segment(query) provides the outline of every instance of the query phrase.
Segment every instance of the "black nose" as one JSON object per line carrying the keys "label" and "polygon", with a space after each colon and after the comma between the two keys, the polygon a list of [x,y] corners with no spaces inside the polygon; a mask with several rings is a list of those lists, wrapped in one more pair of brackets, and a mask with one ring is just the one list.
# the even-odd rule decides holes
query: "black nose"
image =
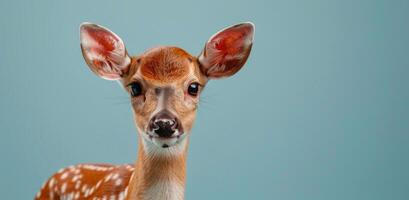
{"label": "black nose", "polygon": [[159,113],[151,119],[151,122],[150,129],[160,137],[171,137],[175,132],[178,126],[178,124],[176,118],[170,113],[165,111]]}

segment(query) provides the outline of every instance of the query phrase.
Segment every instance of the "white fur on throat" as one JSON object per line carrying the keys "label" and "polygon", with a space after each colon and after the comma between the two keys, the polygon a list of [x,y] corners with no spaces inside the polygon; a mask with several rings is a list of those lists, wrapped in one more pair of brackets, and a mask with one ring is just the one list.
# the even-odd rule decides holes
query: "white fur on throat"
{"label": "white fur on throat", "polygon": [[184,198],[184,187],[180,183],[167,180],[163,180],[158,182],[153,185],[146,191],[144,199],[149,200],[183,200]]}

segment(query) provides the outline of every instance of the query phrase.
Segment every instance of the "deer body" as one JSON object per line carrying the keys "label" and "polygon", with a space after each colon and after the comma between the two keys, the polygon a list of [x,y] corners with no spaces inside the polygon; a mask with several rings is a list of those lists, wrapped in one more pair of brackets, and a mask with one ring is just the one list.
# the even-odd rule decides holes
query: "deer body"
{"label": "deer body", "polygon": [[254,31],[254,25],[250,23],[244,23],[229,27],[217,33],[208,40],[202,53],[197,57],[192,56],[178,47],[159,47],[151,49],[138,56],[128,56],[124,43],[116,34],[105,28],[96,24],[84,23],[80,27],[81,37],[81,48],[86,62],[93,72],[104,79],[120,81],[130,96],[136,127],[138,131],[138,156],[135,163],[115,166],[106,164],[80,164],[62,169],[48,179],[37,194],[35,199],[42,200],[56,199],[63,200],[83,199],[96,200],[109,200],[113,199],[142,200],[148,199],[159,200],[184,200],[186,161],[190,133],[196,114],[199,96],[208,80],[233,75],[242,68],[250,53]]}

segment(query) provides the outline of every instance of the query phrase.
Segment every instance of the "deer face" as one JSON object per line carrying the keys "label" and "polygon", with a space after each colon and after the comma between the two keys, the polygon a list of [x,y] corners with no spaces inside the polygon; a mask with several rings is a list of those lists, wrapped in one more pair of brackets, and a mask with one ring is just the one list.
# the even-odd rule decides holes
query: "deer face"
{"label": "deer face", "polygon": [[131,101],[137,129],[140,137],[145,145],[157,148],[167,148],[177,146],[185,141],[193,125],[198,105],[200,94],[209,79],[231,76],[241,69],[248,57],[251,49],[254,30],[253,23],[244,23],[229,27],[217,33],[209,39],[202,52],[197,58],[177,47],[159,47],[151,49],[138,56],[128,56],[124,43],[116,34],[101,26],[84,22],[80,27],[81,47],[85,60],[92,71],[104,79],[120,81],[123,86],[129,94]]}
{"label": "deer face", "polygon": [[130,94],[137,127],[143,138],[159,146],[166,148],[174,145],[182,141],[185,136],[190,132],[195,117],[200,91],[207,82],[207,78],[200,73],[200,69],[196,59],[181,49],[174,47],[158,47],[145,52],[143,55],[133,58],[129,75],[123,79],[123,83]]}

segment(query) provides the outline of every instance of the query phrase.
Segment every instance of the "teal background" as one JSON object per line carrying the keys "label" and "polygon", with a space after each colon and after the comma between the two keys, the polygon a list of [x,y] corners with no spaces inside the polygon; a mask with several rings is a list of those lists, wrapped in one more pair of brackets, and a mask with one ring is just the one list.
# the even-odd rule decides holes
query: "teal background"
{"label": "teal background", "polygon": [[232,78],[210,82],[204,93],[191,140],[188,161],[186,199],[278,199],[282,200],[409,199],[409,24],[409,1],[388,0],[319,0],[297,1],[290,0],[270,1],[128,1],[4,1],[0,1],[0,159],[0,187],[1,199],[31,199],[45,180],[59,168],[73,164],[85,162],[129,163],[136,159],[137,140],[127,96],[116,83],[103,80],[93,75],[84,63],[79,46],[79,24],[84,21],[99,23],[109,28],[121,36],[131,54],[138,54],[150,47],[160,45],[177,45],[196,55],[200,52],[205,41],[215,32],[226,26],[245,21],[253,21],[256,26],[255,42],[251,56],[244,69]]}

